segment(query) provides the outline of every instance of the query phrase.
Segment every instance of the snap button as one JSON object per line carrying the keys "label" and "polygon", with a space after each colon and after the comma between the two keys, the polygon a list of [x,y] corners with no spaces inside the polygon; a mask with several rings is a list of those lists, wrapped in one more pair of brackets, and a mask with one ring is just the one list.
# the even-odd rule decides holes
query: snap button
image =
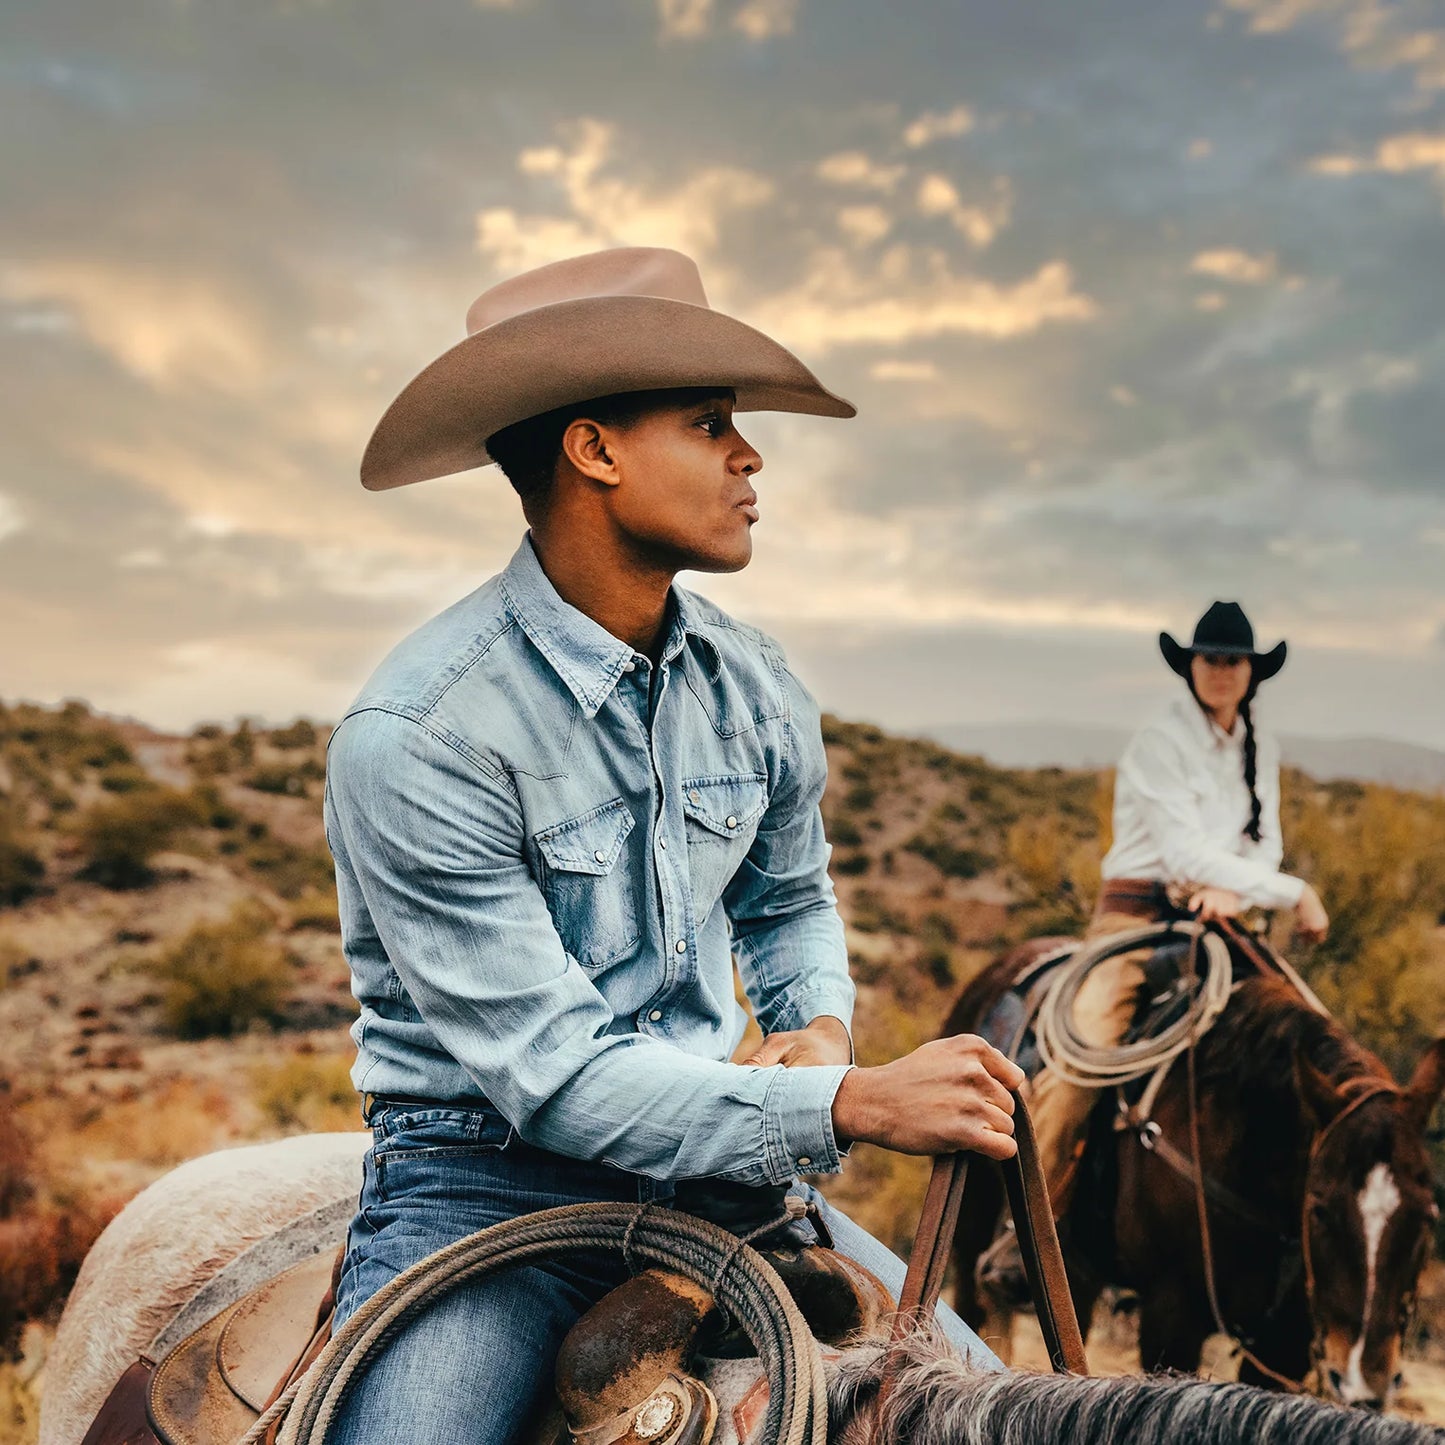
{"label": "snap button", "polygon": [[678,939],[675,945],[675,951],[680,954],[685,953],[687,948],[687,944],[685,939]]}
{"label": "snap button", "polygon": [[632,673],[635,669],[635,663],[630,660],[624,663],[621,670],[625,673]]}
{"label": "snap button", "polygon": [[606,860],[606,853],[600,849],[595,851],[594,856],[595,860],[600,863],[604,863]]}
{"label": "snap button", "polygon": [[809,1156],[800,1156],[796,1162],[798,1167],[807,1169],[813,1162]]}
{"label": "snap button", "polygon": [[697,789],[691,789],[688,794],[689,800],[695,804],[700,804],[701,800],[701,794]]}
{"label": "snap button", "polygon": [[735,829],[738,825],[738,819],[734,816],[729,816],[725,821],[727,829]]}
{"label": "snap button", "polygon": [[662,1010],[658,1009],[652,1009],[648,1016],[649,1020],[655,1022],[659,1021],[663,1016]]}

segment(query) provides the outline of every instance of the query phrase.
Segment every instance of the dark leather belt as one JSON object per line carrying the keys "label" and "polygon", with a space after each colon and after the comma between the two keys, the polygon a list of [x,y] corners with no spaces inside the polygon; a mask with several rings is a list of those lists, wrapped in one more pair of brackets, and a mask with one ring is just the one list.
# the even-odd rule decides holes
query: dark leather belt
{"label": "dark leather belt", "polygon": [[478,1110],[490,1107],[484,1099],[444,1100],[411,1096],[367,1094],[362,1095],[362,1113],[364,1121],[369,1123],[372,1115],[376,1110],[385,1108]]}
{"label": "dark leather belt", "polygon": [[1166,921],[1187,916],[1187,912],[1171,902],[1167,885],[1156,880],[1144,879],[1105,879],[1095,910],[1095,915],[1121,914],[1147,921]]}

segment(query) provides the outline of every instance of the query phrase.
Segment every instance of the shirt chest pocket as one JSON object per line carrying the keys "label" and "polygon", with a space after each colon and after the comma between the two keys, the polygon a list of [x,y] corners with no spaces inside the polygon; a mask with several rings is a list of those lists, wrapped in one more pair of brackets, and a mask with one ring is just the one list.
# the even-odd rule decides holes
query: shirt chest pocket
{"label": "shirt chest pocket", "polygon": [[767,804],[766,775],[759,774],[689,778],[683,782],[683,802],[688,850],[688,864],[695,914],[700,923],[705,919],[748,854]]}
{"label": "shirt chest pocket", "polygon": [[555,925],[566,950],[590,971],[605,968],[634,952],[641,938],[636,892],[640,882],[637,870],[627,866],[626,842],[636,823],[624,801],[617,799],[534,834],[540,865],[542,889]]}

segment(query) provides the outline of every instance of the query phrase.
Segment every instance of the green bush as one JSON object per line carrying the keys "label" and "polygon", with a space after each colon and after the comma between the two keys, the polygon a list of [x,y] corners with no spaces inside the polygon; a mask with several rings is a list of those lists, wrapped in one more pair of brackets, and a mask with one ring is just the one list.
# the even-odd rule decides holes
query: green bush
{"label": "green bush", "polygon": [[947,876],[963,879],[975,878],[993,866],[995,860],[991,854],[975,847],[959,844],[939,832],[916,834],[904,844],[905,849],[914,853],[931,863]]}
{"label": "green bush", "polygon": [[154,855],[170,847],[184,831],[200,822],[191,795],[169,788],[158,787],[119,796],[116,800],[95,805],[84,814],[77,824],[77,832],[87,859],[81,876],[115,890],[143,887],[155,879],[150,864]]}
{"label": "green bush", "polygon": [[301,718],[287,727],[272,731],[269,735],[269,740],[272,745],[283,750],[304,749],[314,748],[318,741],[318,734],[314,725],[307,719]]}
{"label": "green bush", "polygon": [[330,893],[334,887],[334,869],[330,854],[323,848],[307,850],[270,835],[263,824],[252,822],[247,829],[249,836],[241,851],[248,866],[258,878],[283,898],[296,899],[309,892]]}
{"label": "green bush", "polygon": [[273,794],[296,796],[307,796],[310,782],[319,781],[324,777],[324,768],[313,759],[307,758],[298,763],[289,762],[263,765],[255,769],[245,780],[245,786],[257,791]]}
{"label": "green bush", "polygon": [[138,764],[131,762],[119,762],[106,765],[100,772],[99,781],[104,790],[116,793],[132,792],[156,786],[154,779]]}
{"label": "green bush", "polygon": [[275,1020],[292,969],[287,956],[270,936],[271,920],[253,905],[241,905],[224,921],[196,925],[171,947],[142,966],[161,986],[161,1011],[166,1029],[182,1038],[229,1037],[258,1022]]}

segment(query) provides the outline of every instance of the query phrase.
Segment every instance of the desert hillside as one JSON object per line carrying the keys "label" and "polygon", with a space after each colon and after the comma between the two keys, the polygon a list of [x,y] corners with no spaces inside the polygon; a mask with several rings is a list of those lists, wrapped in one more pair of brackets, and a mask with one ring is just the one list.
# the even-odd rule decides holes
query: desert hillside
{"label": "desert hillside", "polygon": [[[360,1124],[347,1076],[352,1009],[320,816],[326,729],[302,720],[287,728],[208,727],[177,737],[101,717],[75,702],[58,709],[0,705],[0,1118],[0,1348],[18,1357],[0,1368],[0,1442],[31,1440],[48,1331],[80,1255],[106,1217],[149,1180],[180,1160],[229,1143]],[[1077,929],[1091,908],[1107,831],[1109,775],[1097,771],[1001,769],[935,745],[827,719],[831,780],[824,806],[860,1001],[855,1030],[862,1063],[893,1057],[934,1035],[961,985],[1003,946],[1038,933]],[[1357,782],[1318,784],[1295,772],[1288,776],[1285,825],[1294,867],[1316,880],[1335,917],[1331,943],[1299,961],[1326,1000],[1399,1074],[1440,1027],[1445,956],[1445,800]],[[925,1166],[860,1147],[832,1193],[885,1240],[906,1247],[923,1186]],[[1440,1342],[1421,1337],[1416,1354],[1430,1356]]]}

